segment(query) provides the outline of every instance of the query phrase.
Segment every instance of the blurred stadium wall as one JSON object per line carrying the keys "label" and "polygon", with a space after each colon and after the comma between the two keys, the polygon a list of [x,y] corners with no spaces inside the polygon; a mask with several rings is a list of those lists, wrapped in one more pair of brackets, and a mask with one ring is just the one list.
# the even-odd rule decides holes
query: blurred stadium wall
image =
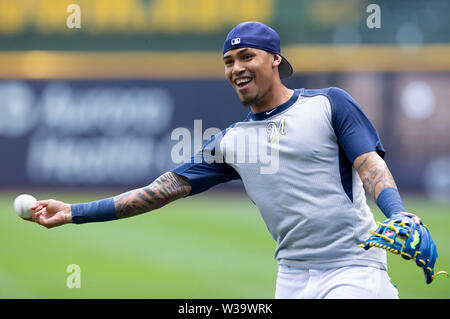
{"label": "blurred stadium wall", "polygon": [[[387,152],[386,159],[402,191],[427,194],[438,200],[450,200],[450,22],[448,15],[450,4],[448,0],[382,1],[344,0],[245,0],[0,0],[0,146],[1,152],[0,187],[14,187],[141,186],[173,166],[171,134],[176,127],[194,128],[194,120],[202,120],[202,130],[212,127],[223,129],[232,123],[244,118],[248,110],[242,107],[231,87],[224,81],[221,54],[223,41],[230,28],[243,21],[256,20],[269,24],[280,33],[283,52],[293,65],[296,75],[285,81],[287,86],[313,88],[337,86],[346,90],[355,98],[378,129]],[[373,3],[380,7],[381,28],[368,28],[367,20],[372,13],[367,7]],[[75,12],[67,9],[72,3],[80,7],[81,28],[68,28]]]}

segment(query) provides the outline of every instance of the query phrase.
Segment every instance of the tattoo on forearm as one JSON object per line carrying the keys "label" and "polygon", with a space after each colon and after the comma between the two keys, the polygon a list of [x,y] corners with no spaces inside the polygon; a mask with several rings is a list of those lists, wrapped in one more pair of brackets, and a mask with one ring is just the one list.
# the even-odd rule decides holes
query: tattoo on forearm
{"label": "tattoo on forearm", "polygon": [[142,188],[133,190],[115,197],[115,203],[117,218],[125,218],[141,214],[161,207],[175,200],[188,195],[191,189],[187,179],[185,177],[169,172],[160,176],[151,184]]}
{"label": "tattoo on forearm", "polygon": [[373,201],[374,200],[376,202],[377,197],[384,189],[389,188],[397,188],[395,181],[392,175],[383,159],[379,157],[376,153],[369,153],[364,155],[361,160],[358,164],[356,168],[360,176],[366,191]]}
{"label": "tattoo on forearm", "polygon": [[360,168],[364,165],[365,165],[365,164],[370,156],[369,154],[364,154],[362,160],[360,164],[359,163],[357,168],[356,166],[356,170],[359,172]]}

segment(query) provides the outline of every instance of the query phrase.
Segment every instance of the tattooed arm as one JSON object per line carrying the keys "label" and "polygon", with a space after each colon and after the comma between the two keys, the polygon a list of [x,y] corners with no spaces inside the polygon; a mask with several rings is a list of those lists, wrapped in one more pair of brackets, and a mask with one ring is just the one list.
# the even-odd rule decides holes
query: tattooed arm
{"label": "tattooed arm", "polygon": [[173,201],[186,196],[190,193],[191,189],[188,180],[184,177],[171,172],[169,172],[160,176],[151,184],[145,187],[133,190],[114,197],[114,201],[117,218],[126,218],[148,212],[159,208]]}
{"label": "tattooed arm", "polygon": [[353,165],[356,169],[363,183],[365,189],[367,193],[371,198],[375,203],[379,195],[383,190],[389,188],[393,188],[397,189],[394,179],[387,166],[384,160],[375,152],[369,152],[361,155],[357,157],[354,161]]}
{"label": "tattooed arm", "polygon": [[368,152],[357,157],[353,164],[360,176],[367,194],[368,194],[377,205],[386,217],[390,218],[393,214],[406,214],[413,219],[416,224],[420,224],[420,218],[410,213],[405,213],[405,209],[403,206],[402,200],[393,177],[388,168],[384,160],[375,152]]}
{"label": "tattooed arm", "polygon": [[172,172],[168,172],[159,177],[152,183],[148,186],[133,190],[117,196],[93,202],[77,204],[69,204],[59,201],[51,199],[38,201],[31,209],[31,217],[25,220],[35,222],[47,228],[51,228],[70,223],[82,224],[80,223],[106,221],[134,216],[157,209],[177,199],[187,196],[191,191],[191,186],[186,178]]}
{"label": "tattooed arm", "polygon": [[399,214],[406,215],[411,218],[418,225],[420,225],[421,220],[418,216],[406,212],[393,177],[386,164],[382,158],[375,152],[371,152],[360,155],[356,158],[353,164],[362,180],[365,189],[368,194],[377,205],[386,217],[390,217],[395,214]]}

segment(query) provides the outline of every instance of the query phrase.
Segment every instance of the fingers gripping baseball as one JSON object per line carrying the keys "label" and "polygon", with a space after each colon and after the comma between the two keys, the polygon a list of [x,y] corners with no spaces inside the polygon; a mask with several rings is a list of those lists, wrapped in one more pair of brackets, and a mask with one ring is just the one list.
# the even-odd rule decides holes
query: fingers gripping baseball
{"label": "fingers gripping baseball", "polygon": [[37,223],[47,228],[51,228],[65,224],[71,222],[71,212],[70,205],[60,201],[50,199],[48,200],[43,200],[39,201],[31,208],[33,213],[32,214],[31,219]]}

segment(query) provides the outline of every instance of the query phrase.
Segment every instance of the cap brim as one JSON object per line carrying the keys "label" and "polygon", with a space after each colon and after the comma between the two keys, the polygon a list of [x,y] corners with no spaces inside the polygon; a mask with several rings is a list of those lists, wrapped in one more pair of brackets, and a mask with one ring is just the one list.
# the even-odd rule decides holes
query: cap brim
{"label": "cap brim", "polygon": [[293,73],[293,69],[291,65],[287,59],[285,57],[281,56],[282,57],[282,61],[278,67],[279,68],[279,72],[280,78],[285,78],[290,77]]}

